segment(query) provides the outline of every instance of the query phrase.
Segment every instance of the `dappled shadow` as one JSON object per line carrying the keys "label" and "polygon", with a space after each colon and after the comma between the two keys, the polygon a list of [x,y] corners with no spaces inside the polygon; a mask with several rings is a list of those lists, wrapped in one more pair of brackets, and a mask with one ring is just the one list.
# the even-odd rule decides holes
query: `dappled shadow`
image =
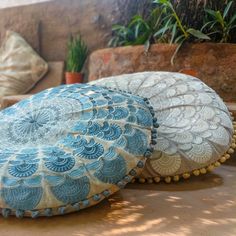
{"label": "dappled shadow", "polygon": [[236,178],[235,174],[236,168],[233,166],[223,166],[216,170],[214,174],[206,175],[176,184],[136,184],[127,186],[127,188],[115,194],[107,200],[94,207],[72,214],[50,218],[42,218],[34,220],[30,219],[24,219],[20,220],[13,217],[9,219],[0,219],[0,235],[3,236],[15,235],[19,236],[24,235],[47,235],[59,235],[88,236],[92,235],[107,236],[134,236],[182,235],[190,236],[195,235],[235,235],[236,227]]}

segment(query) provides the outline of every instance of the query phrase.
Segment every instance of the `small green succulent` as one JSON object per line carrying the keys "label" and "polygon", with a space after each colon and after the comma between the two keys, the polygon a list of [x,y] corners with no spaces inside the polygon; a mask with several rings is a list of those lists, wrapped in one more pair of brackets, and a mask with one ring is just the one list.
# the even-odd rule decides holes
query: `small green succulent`
{"label": "small green succulent", "polygon": [[81,72],[82,69],[86,60],[88,53],[88,49],[85,43],[82,39],[80,35],[79,35],[75,37],[71,37],[68,43],[68,50],[66,64],[66,68],[68,72]]}

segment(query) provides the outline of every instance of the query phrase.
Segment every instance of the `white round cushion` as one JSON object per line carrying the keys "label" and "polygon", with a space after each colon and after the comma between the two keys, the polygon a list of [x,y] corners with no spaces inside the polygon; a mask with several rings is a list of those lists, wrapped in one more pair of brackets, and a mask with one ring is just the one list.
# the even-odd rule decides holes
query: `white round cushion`
{"label": "white round cushion", "polygon": [[175,176],[178,181],[178,175],[186,174],[183,176],[188,178],[190,172],[196,171],[197,176],[203,167],[213,167],[213,164],[222,157],[230,147],[233,133],[233,127],[229,111],[226,106],[216,92],[198,79],[191,76],[178,73],[164,72],[144,72],[140,73],[130,74],[110,77],[91,82],[94,84],[127,91],[133,94],[148,98],[154,109],[155,114],[159,124],[157,141],[152,158],[147,161],[145,169],[141,176],[146,178],[153,177],[166,177]]}

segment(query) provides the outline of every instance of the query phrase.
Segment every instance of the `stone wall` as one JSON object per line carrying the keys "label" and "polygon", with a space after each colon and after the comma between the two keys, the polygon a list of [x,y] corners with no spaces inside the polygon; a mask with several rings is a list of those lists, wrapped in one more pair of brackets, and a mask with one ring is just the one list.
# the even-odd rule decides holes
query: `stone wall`
{"label": "stone wall", "polygon": [[[127,22],[131,16],[135,14],[139,11],[145,10],[147,0],[56,0],[47,2],[23,6],[4,9],[0,9],[0,43],[2,43],[5,34],[5,30],[9,29],[17,31],[22,34],[37,51],[47,60],[65,60],[67,41],[70,35],[80,32],[89,47],[91,51],[96,49],[105,47],[110,38],[112,25],[118,22]],[[36,37],[39,36],[39,41]]]}
{"label": "stone wall", "polygon": [[183,69],[192,69],[197,72],[197,76],[204,82],[215,90],[226,102],[236,102],[236,88],[235,84],[236,80],[236,44],[224,44],[203,43],[199,44],[191,44],[183,46],[177,55],[174,65],[171,65],[171,58],[176,48],[176,45],[162,44],[156,44],[152,45],[149,52],[145,53],[144,46],[133,46],[114,48],[109,48],[95,51],[91,54],[89,62],[89,75],[88,80],[90,81],[109,76],[130,73],[146,71],[170,71],[177,72]]}

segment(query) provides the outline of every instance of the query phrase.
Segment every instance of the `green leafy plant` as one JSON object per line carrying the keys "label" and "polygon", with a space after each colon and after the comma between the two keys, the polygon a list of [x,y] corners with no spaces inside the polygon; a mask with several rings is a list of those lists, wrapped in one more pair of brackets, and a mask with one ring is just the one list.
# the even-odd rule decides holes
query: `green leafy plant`
{"label": "green leafy plant", "polygon": [[171,63],[173,66],[174,62],[174,59],[182,46],[185,42],[199,41],[202,40],[210,40],[210,37],[199,30],[193,28],[189,28],[185,25],[183,25],[181,20],[173,6],[173,4],[169,1],[171,0],[154,0],[154,3],[156,3],[158,8],[158,6],[163,8],[167,15],[165,18],[165,24],[160,30],[153,35],[156,37],[162,36],[161,37],[168,32],[171,32],[171,38],[169,43],[171,44],[174,43],[178,44],[178,45],[171,59]]}
{"label": "green leafy plant", "polygon": [[160,28],[163,24],[163,20],[165,16],[165,11],[161,8],[154,8],[147,20],[145,20],[142,16],[138,15],[134,16],[131,20],[129,24],[127,26],[119,25],[114,25],[112,29],[113,33],[113,36],[109,42],[108,45],[114,47],[121,46],[136,45],[140,45],[144,44],[148,48],[150,44],[155,43],[159,41],[164,40],[164,37],[158,39],[154,36],[157,30],[161,29]]}
{"label": "green leafy plant", "polygon": [[88,53],[88,49],[85,43],[82,39],[80,35],[79,35],[75,37],[71,37],[68,43],[68,50],[66,64],[66,68],[68,72],[81,72],[82,69],[86,60]]}
{"label": "green leafy plant", "polygon": [[176,56],[182,45],[186,42],[198,41],[203,40],[210,40],[209,36],[208,36],[201,31],[187,26],[183,24],[174,7],[170,0],[153,0],[154,8],[151,12],[150,16],[145,20],[141,15],[137,15],[132,18],[130,22],[127,26],[117,25],[113,25],[113,36],[108,45],[114,47],[119,46],[136,45],[140,45],[144,44],[147,51],[151,43],[167,43],[171,44],[175,43],[179,45],[178,46],[171,59],[172,65]]}
{"label": "green leafy plant", "polygon": [[[183,17],[180,17],[176,9],[179,4],[179,0],[176,4],[171,3],[176,1],[171,0],[153,0],[154,8],[151,12],[150,16],[146,19],[139,15],[134,16],[127,26],[117,25],[113,26],[113,36],[109,43],[109,46],[115,46],[140,45],[144,44],[147,51],[151,43],[161,43],[178,44],[178,45],[171,59],[171,64],[173,64],[176,56],[183,44],[187,42],[196,42],[210,40],[217,42],[217,41],[224,42],[229,42],[236,28],[236,13],[233,14],[229,12],[232,9],[233,1],[227,2],[223,11],[209,9],[205,9],[206,15],[205,23],[201,29],[199,26],[193,27],[190,26],[187,21],[183,21]],[[213,9],[216,9],[216,4],[212,1],[209,2],[204,0],[198,0],[198,4],[203,1],[205,6],[209,6],[214,5]],[[223,3],[218,5],[223,7]]]}
{"label": "green leafy plant", "polygon": [[212,38],[213,36],[216,42],[218,38],[220,43],[226,43],[230,41],[231,35],[232,30],[236,28],[236,13],[229,17],[229,13],[233,3],[233,1],[228,2],[228,3],[223,11],[217,10],[205,9],[206,14],[205,23],[201,29],[206,31],[209,36],[210,34]]}

